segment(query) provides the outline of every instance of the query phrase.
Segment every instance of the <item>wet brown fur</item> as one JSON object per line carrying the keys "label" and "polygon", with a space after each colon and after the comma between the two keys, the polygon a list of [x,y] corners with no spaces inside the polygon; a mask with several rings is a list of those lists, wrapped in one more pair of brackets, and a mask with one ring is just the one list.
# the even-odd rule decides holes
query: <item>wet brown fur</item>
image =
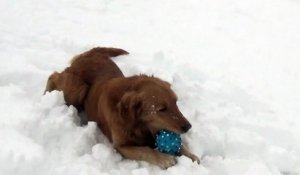
{"label": "wet brown fur", "polygon": [[[175,94],[171,89],[169,83],[152,76],[141,75],[125,77],[116,64],[109,58],[129,53],[121,49],[113,48],[95,48],[73,58],[70,66],[61,73],[54,72],[49,78],[46,87],[46,91],[59,90],[64,92],[64,97],[68,105],[73,105],[79,108],[83,108],[88,117],[88,120],[96,122],[102,131],[108,138],[116,149],[126,158],[137,160],[143,160],[161,167],[166,168],[175,164],[176,160],[174,156],[163,154],[154,149],[154,137],[157,132],[162,129],[170,130],[181,134],[187,132],[191,125],[179,110],[176,104],[177,98]],[[187,147],[183,146],[181,153],[186,156],[199,163],[199,158],[188,151]]]}

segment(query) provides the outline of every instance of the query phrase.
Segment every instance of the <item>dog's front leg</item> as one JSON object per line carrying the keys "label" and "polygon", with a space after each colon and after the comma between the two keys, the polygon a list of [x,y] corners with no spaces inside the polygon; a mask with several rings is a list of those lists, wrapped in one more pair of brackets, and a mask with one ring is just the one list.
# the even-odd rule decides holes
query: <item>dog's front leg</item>
{"label": "dog's front leg", "polygon": [[154,164],[164,169],[165,169],[176,164],[177,162],[175,157],[165,154],[159,152],[159,151],[152,149],[148,147],[128,146],[121,146],[115,148],[126,158],[135,160],[146,161],[152,164]]}
{"label": "dog's front leg", "polygon": [[185,145],[183,145],[181,151],[180,150],[181,155],[183,155],[189,158],[194,162],[195,160],[199,165],[200,163],[200,159],[198,158],[199,157],[191,153]]}

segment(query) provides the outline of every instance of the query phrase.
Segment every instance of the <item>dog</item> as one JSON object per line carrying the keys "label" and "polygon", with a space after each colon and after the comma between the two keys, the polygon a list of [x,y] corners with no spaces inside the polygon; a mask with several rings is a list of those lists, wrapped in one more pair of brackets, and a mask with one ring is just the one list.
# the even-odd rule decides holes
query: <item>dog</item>
{"label": "dog", "polygon": [[[50,76],[47,83],[45,92],[56,90],[63,91],[65,100],[68,105],[73,105],[78,109],[83,109],[87,116],[88,120],[96,122],[100,129],[109,140],[117,151],[125,158],[136,160],[145,161],[165,169],[176,164],[176,157],[162,153],[155,149],[155,137],[158,131],[165,129],[181,134],[186,133],[192,126],[176,106],[177,95],[173,92],[169,83],[153,76],[141,75],[137,75],[129,77],[125,77],[122,72],[110,57],[114,57],[128,54],[128,52],[122,49],[97,47],[77,56],[72,59],[70,67],[68,67],[61,73],[55,72]],[[183,145],[181,149],[180,154],[189,158],[194,162],[200,163],[200,159],[189,151],[187,146]]]}

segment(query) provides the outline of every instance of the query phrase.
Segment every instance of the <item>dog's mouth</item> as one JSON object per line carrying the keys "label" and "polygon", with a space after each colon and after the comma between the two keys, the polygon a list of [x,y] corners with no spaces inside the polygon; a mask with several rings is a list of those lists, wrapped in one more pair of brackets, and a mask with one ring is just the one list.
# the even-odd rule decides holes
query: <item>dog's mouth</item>
{"label": "dog's mouth", "polygon": [[149,123],[145,123],[148,129],[154,137],[158,132],[160,132],[162,130],[167,130],[173,132],[177,134],[183,134],[189,131],[192,126],[189,122],[184,122],[184,124],[178,125],[173,125],[169,123],[163,124],[160,123],[160,124],[153,122],[147,122]]}
{"label": "dog's mouth", "polygon": [[180,135],[181,134],[182,134],[186,133],[188,129],[185,128],[185,131],[173,129],[165,128],[149,128],[150,131],[153,136],[156,136],[160,131],[165,130],[173,132]]}

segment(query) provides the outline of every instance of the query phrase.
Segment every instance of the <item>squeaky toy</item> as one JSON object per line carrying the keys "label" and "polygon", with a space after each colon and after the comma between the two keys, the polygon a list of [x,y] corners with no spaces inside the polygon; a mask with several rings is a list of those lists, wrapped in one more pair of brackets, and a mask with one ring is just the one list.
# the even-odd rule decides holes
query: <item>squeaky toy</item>
{"label": "squeaky toy", "polygon": [[182,145],[182,140],[179,134],[176,133],[171,131],[165,130],[160,130],[156,136],[155,145],[158,151],[168,154],[176,156],[179,156]]}

